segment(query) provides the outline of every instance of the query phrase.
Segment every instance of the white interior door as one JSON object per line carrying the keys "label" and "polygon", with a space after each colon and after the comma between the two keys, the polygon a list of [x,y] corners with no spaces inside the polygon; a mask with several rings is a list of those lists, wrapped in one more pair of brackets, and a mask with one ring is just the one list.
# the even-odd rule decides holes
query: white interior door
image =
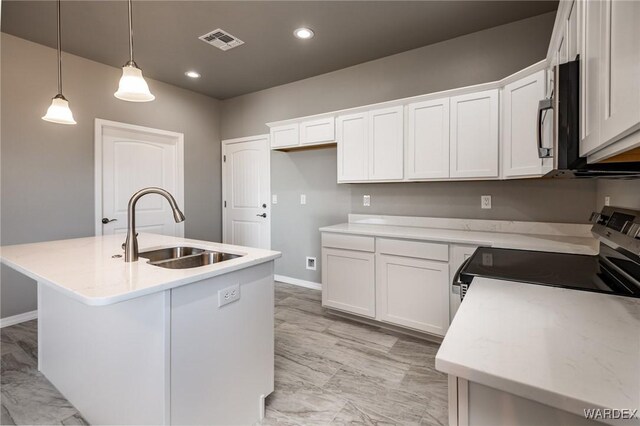
{"label": "white interior door", "polygon": [[268,134],[252,137],[222,141],[223,166],[223,243],[259,248],[270,249],[271,210],[270,205],[270,151]]}
{"label": "white interior door", "polygon": [[[143,188],[152,186],[163,188],[172,194],[188,219],[188,213],[184,209],[183,183],[184,177],[183,150],[183,134],[96,119],[96,235],[127,233],[127,209],[129,200],[134,193]],[[149,194],[140,199],[136,206],[136,231],[176,236],[184,236],[184,223],[175,224],[170,205],[161,195]]]}

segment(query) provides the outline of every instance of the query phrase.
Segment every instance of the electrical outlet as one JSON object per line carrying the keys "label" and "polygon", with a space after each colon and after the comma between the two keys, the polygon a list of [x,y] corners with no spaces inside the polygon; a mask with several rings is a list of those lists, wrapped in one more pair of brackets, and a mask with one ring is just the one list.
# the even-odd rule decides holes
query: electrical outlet
{"label": "electrical outlet", "polygon": [[371,199],[370,195],[363,195],[363,206],[368,207],[371,205]]}
{"label": "electrical outlet", "polygon": [[306,269],[311,270],[316,270],[316,258],[307,256],[306,259]]}
{"label": "electrical outlet", "polygon": [[491,209],[492,207],[491,195],[484,195],[482,196],[481,197],[481,208],[484,209]]}
{"label": "electrical outlet", "polygon": [[236,284],[225,288],[218,291],[218,308],[228,304],[236,301],[240,299],[240,288],[239,284]]}
{"label": "electrical outlet", "polygon": [[301,194],[300,197],[300,204],[302,205],[306,205],[306,194]]}
{"label": "electrical outlet", "polygon": [[272,194],[272,204],[276,205],[278,202],[278,198],[277,194]]}
{"label": "electrical outlet", "polygon": [[604,205],[606,206],[610,206],[610,201],[611,201],[609,196],[605,196],[604,199]]}

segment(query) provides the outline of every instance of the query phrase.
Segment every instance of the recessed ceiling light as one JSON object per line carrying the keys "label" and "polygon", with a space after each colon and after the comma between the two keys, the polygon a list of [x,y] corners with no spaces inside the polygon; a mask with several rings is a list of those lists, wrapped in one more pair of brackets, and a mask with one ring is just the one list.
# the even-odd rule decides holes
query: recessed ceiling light
{"label": "recessed ceiling light", "polygon": [[302,27],[297,29],[294,32],[295,37],[296,37],[300,39],[309,39],[314,37],[314,31],[308,28]]}
{"label": "recessed ceiling light", "polygon": [[201,76],[198,72],[194,71],[188,71],[184,73],[186,76],[195,79],[200,78]]}

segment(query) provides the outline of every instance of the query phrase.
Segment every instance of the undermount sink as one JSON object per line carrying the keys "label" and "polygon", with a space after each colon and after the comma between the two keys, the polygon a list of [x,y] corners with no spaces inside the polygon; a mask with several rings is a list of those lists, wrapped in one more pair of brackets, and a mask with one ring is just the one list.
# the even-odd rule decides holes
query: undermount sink
{"label": "undermount sink", "polygon": [[190,247],[173,247],[141,252],[138,257],[147,258],[149,264],[160,267],[170,269],[185,269],[199,267],[213,264],[241,257],[242,255],[213,251]]}
{"label": "undermount sink", "polygon": [[150,263],[167,260],[179,258],[192,255],[197,254],[203,253],[205,250],[192,247],[181,247],[175,247],[165,248],[143,252],[139,253],[139,257],[142,257],[148,259]]}

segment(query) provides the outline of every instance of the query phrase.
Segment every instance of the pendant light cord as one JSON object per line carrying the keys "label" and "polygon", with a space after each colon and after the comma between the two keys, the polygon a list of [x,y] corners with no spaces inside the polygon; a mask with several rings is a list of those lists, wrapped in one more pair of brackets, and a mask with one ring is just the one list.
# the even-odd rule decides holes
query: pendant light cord
{"label": "pendant light cord", "polygon": [[128,0],[128,10],[129,38],[129,47],[130,59],[130,63],[134,63],[133,54],[133,38],[132,17],[132,0]]}
{"label": "pendant light cord", "polygon": [[62,95],[62,70],[61,47],[61,0],[57,0],[57,46],[58,68],[58,94]]}

